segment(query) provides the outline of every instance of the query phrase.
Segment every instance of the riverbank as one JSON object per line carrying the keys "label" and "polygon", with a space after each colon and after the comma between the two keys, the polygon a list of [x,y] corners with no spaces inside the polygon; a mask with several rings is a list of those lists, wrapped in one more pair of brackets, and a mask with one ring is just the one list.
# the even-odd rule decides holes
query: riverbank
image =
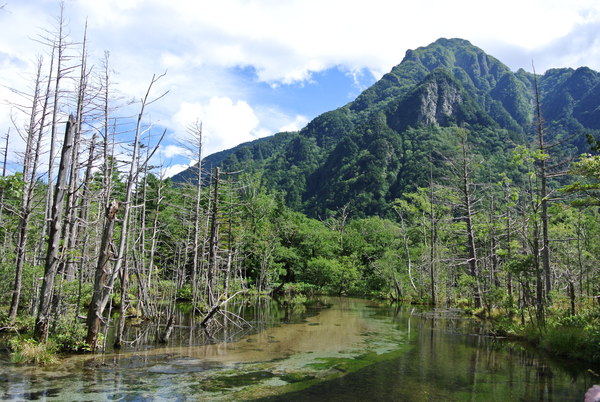
{"label": "riverbank", "polygon": [[520,311],[504,309],[492,309],[489,313],[482,309],[475,311],[467,310],[465,311],[487,321],[490,326],[490,333],[495,336],[506,337],[514,340],[523,341],[554,356],[600,365],[600,310],[594,305],[587,304],[578,306],[577,313],[573,314],[572,310],[562,307],[558,299],[551,307],[546,310],[542,321],[537,318],[534,309]]}

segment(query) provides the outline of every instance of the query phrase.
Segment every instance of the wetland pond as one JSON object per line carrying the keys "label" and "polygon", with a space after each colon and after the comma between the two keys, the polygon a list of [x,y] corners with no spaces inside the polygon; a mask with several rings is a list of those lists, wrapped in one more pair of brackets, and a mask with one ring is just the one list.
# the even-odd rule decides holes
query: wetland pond
{"label": "wetland pond", "polygon": [[587,388],[600,381],[595,373],[600,371],[590,365],[557,361],[530,351],[516,343],[487,336],[482,325],[451,310],[439,310],[408,306],[397,306],[360,299],[324,297],[307,304],[293,304],[261,299],[255,304],[246,303],[237,306],[236,314],[244,317],[252,326],[241,328],[226,319],[218,334],[207,335],[181,311],[175,331],[168,344],[160,346],[150,341],[157,336],[142,325],[129,327],[128,338],[150,346],[131,346],[118,353],[70,356],[46,367],[19,366],[8,363],[8,356],[0,356],[0,399],[5,400],[50,400],[71,401],[234,400],[385,401],[581,401]]}

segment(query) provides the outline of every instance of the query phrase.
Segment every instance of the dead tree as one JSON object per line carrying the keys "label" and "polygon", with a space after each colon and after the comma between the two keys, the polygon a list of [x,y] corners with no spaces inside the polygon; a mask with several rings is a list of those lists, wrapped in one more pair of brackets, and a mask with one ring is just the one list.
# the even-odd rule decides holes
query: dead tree
{"label": "dead tree", "polygon": [[52,69],[48,78],[48,91],[47,95],[50,99],[50,82],[53,81],[54,87],[52,91],[52,115],[50,123],[50,147],[48,161],[48,170],[47,174],[48,184],[46,198],[45,218],[42,225],[42,235],[38,247],[39,249],[40,261],[43,254],[43,247],[47,225],[51,219],[51,206],[53,202],[54,162],[56,152],[57,134],[59,119],[60,104],[62,89],[62,81],[69,73],[74,68],[64,65],[69,59],[67,51],[69,45],[66,30],[66,22],[64,14],[64,3],[60,3],[60,12],[57,21],[56,31],[53,36],[41,39],[41,42],[49,45],[52,49],[52,57],[51,68],[56,62],[56,74],[53,79]]}
{"label": "dead tree", "polygon": [[[2,177],[4,178],[6,175],[7,156],[9,147],[10,128],[9,128],[5,136],[5,143],[3,159],[2,170]],[[0,224],[2,224],[2,217],[4,206],[3,207],[4,199],[4,191],[3,187],[0,187]]]}
{"label": "dead tree", "polygon": [[214,192],[211,215],[211,226],[209,242],[209,263],[207,275],[208,297],[209,305],[213,305],[216,298],[215,295],[215,284],[214,279],[217,272],[218,266],[219,229],[219,175],[219,168],[217,167],[214,174]]}
{"label": "dead tree", "polygon": [[[70,175],[70,186],[67,198],[67,213],[65,217],[65,223],[64,236],[66,244],[65,251],[75,250],[78,237],[80,220],[77,219],[76,211],[78,205],[81,200],[79,176],[80,176],[80,165],[79,161],[80,145],[82,141],[83,132],[84,109],[86,101],[86,95],[88,91],[88,80],[89,72],[87,66],[87,22],[84,31],[79,81],[77,89],[77,99],[76,122],[72,152],[72,161]],[[63,259],[63,277],[69,280],[75,279],[75,263],[71,257]]]}
{"label": "dead tree", "polygon": [[459,139],[459,156],[452,158],[442,155],[450,169],[450,172],[455,181],[454,188],[459,196],[459,206],[462,211],[461,220],[465,223],[467,256],[466,261],[469,275],[473,278],[474,282],[473,288],[475,307],[482,307],[482,292],[480,282],[479,263],[475,239],[476,237],[473,220],[476,212],[474,211],[475,199],[474,190],[475,186],[472,180],[472,162],[469,156],[470,152],[467,142],[468,131],[461,129],[457,132]]}
{"label": "dead tree", "polygon": [[[95,155],[95,148],[98,135],[94,134],[91,140],[86,168],[84,176],[81,200],[77,217],[78,221],[82,223],[87,223],[89,215],[89,204],[91,197],[91,188],[92,172]],[[79,240],[78,247],[80,251],[81,257],[79,261],[78,278],[79,283],[75,315],[74,315],[76,319],[79,315],[79,311],[81,306],[81,299],[84,275],[84,263],[86,260],[86,250],[89,238],[89,230],[83,230],[83,235]]]}
{"label": "dead tree", "polygon": [[481,307],[482,303],[481,297],[482,297],[479,279],[479,272],[477,252],[475,241],[475,234],[473,224],[474,211],[473,207],[474,201],[471,178],[470,165],[467,154],[467,139],[465,133],[465,137],[461,139],[462,156],[461,161],[461,174],[462,185],[461,189],[462,193],[464,214],[464,220],[466,224],[469,274],[475,279],[475,307]]}
{"label": "dead tree", "polygon": [[[400,218],[404,249],[407,257],[407,271],[409,278],[410,283],[414,291],[417,292],[417,288],[414,282],[412,275],[412,263],[409,245],[409,237],[405,222],[405,210],[408,206],[405,201],[400,201],[398,205],[394,209],[394,210]],[[393,275],[394,284],[397,295],[400,293],[400,289],[394,270]]]}
{"label": "dead tree", "polygon": [[[100,308],[92,313],[92,320],[99,319],[102,315],[105,307],[108,303],[111,292],[104,292],[105,285],[110,291],[119,274],[123,278],[127,278],[127,267],[124,263],[128,233],[133,189],[139,173],[136,168],[137,164],[140,140],[142,133],[142,121],[145,109],[147,106],[166,95],[166,92],[153,100],[149,100],[150,92],[153,86],[163,75],[156,77],[154,75],[144,97],[141,101],[141,108],[138,115],[133,144],[132,156],[126,181],[125,198],[123,205],[123,214],[119,245],[115,258],[115,264],[111,274],[108,277],[107,283],[101,283],[95,284],[94,292],[97,291],[103,295],[99,305]],[[124,323],[120,321],[115,340],[115,345],[120,345],[122,334],[122,327]],[[97,333],[93,334],[97,325],[90,326],[88,322],[88,340],[97,339]],[[88,342],[91,348],[96,348],[96,343]],[[125,320],[122,314],[120,320]],[[120,302],[125,304],[125,299]]]}
{"label": "dead tree", "polygon": [[110,91],[111,85],[109,59],[109,53],[105,51],[103,62],[103,74],[101,78],[101,103],[99,107],[102,111],[102,159],[103,163],[102,190],[101,196],[103,207],[103,226],[98,255],[98,260],[95,268],[93,289],[91,302],[88,308],[86,325],[87,329],[86,342],[92,350],[96,350],[104,310],[112,289],[112,283],[108,287],[107,282],[112,276],[110,263],[116,253],[113,241],[114,228],[116,217],[120,207],[120,203],[114,200],[111,201],[113,172],[114,139],[111,139],[110,116]]}
{"label": "dead tree", "polygon": [[37,130],[38,111],[38,107],[40,92],[42,60],[38,59],[35,88],[32,100],[29,123],[25,135],[26,148],[23,157],[23,186],[21,196],[21,203],[19,213],[19,222],[17,232],[16,259],[15,264],[15,275],[11,305],[9,315],[9,321],[11,325],[15,322],[19,305],[22,283],[22,276],[24,264],[26,260],[26,250],[29,231],[30,218],[33,210],[33,202],[40,152],[42,129]]}
{"label": "dead tree", "polygon": [[197,122],[188,128],[188,132],[193,136],[192,140],[196,146],[196,154],[198,161],[196,168],[195,199],[194,215],[193,244],[192,243],[193,251],[192,256],[193,260],[191,284],[192,288],[192,299],[194,303],[197,301],[198,278],[199,276],[200,260],[202,257],[202,253],[200,249],[200,236],[201,214],[201,197],[202,175],[202,122]]}
{"label": "dead tree", "polygon": [[70,165],[72,162],[72,152],[73,140],[76,122],[71,114],[66,125],[56,186],[52,205],[51,224],[48,235],[48,244],[45,263],[44,276],[41,289],[39,308],[35,326],[35,335],[38,340],[43,341],[47,338],[50,314],[50,309],[54,288],[54,280],[57,272],[59,261],[59,251],[63,221],[64,207],[64,202],[67,189]]}
{"label": "dead tree", "polygon": [[538,148],[542,156],[538,162],[539,166],[541,186],[540,189],[541,217],[542,231],[541,257],[545,283],[545,297],[548,301],[551,289],[550,253],[549,244],[548,219],[548,198],[547,181],[548,177],[547,172],[546,159],[544,155],[546,151],[546,145],[544,139],[543,125],[537,78],[534,67],[535,98],[536,96],[536,111],[537,119],[536,126],[538,138]]}
{"label": "dead tree", "polygon": [[104,227],[101,243],[101,247],[94,279],[94,289],[92,295],[92,299],[88,309],[87,320],[87,331],[86,342],[92,350],[96,349],[104,307],[103,303],[105,296],[113,290],[105,285],[108,277],[111,275],[110,262],[115,253],[114,246],[112,242],[116,217],[120,207],[120,205],[117,201],[113,201],[106,209]]}

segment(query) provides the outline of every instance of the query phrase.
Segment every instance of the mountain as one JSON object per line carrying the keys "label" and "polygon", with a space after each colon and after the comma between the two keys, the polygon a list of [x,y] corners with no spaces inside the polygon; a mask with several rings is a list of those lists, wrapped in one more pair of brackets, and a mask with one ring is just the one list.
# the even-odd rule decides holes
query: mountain
{"label": "mountain", "polygon": [[[443,176],[443,164],[435,161],[452,144],[456,126],[469,129],[469,142],[474,152],[484,158],[489,170],[493,171],[507,165],[514,146],[534,141],[535,81],[537,77],[546,134],[549,141],[564,142],[563,152],[574,152],[585,147],[584,133],[600,130],[600,74],[586,67],[553,69],[538,77],[521,69],[514,73],[501,62],[465,40],[442,38],[427,46],[407,51],[403,61],[347,105],[320,115],[299,132],[283,132],[205,157],[203,166],[260,173],[265,184],[271,189],[283,193],[288,206],[314,216],[321,216],[348,203],[358,216],[379,215],[389,212],[390,202],[418,186],[426,184],[430,176]],[[173,177],[173,182],[185,182],[193,176],[190,169]]]}

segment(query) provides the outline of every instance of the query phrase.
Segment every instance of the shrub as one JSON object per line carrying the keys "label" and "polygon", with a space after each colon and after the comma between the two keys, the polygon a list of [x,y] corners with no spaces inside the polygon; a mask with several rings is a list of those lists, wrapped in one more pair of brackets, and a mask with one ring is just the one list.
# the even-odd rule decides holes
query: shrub
{"label": "shrub", "polygon": [[191,301],[192,299],[192,288],[190,284],[186,284],[177,290],[177,299],[180,300]]}
{"label": "shrub", "polygon": [[79,322],[73,322],[72,318],[70,319],[64,318],[58,322],[54,331],[51,336],[51,340],[54,344],[57,352],[73,352],[78,353],[90,351],[89,347],[85,340],[87,332],[84,324]]}
{"label": "shrub", "polygon": [[296,282],[294,283],[286,283],[283,288],[284,295],[289,296],[293,296],[299,294],[309,295],[313,295],[317,293],[317,286],[309,283],[303,282]]}
{"label": "shrub", "polygon": [[540,346],[554,354],[572,357],[583,360],[588,360],[595,355],[594,350],[594,346],[590,341],[590,337],[588,333],[580,328],[563,326],[558,326],[548,329],[541,340]]}
{"label": "shrub", "polygon": [[56,348],[53,342],[40,343],[33,339],[28,337],[15,337],[10,340],[11,356],[11,361],[14,363],[24,364],[31,363],[42,365],[54,362],[56,358],[55,354]]}

